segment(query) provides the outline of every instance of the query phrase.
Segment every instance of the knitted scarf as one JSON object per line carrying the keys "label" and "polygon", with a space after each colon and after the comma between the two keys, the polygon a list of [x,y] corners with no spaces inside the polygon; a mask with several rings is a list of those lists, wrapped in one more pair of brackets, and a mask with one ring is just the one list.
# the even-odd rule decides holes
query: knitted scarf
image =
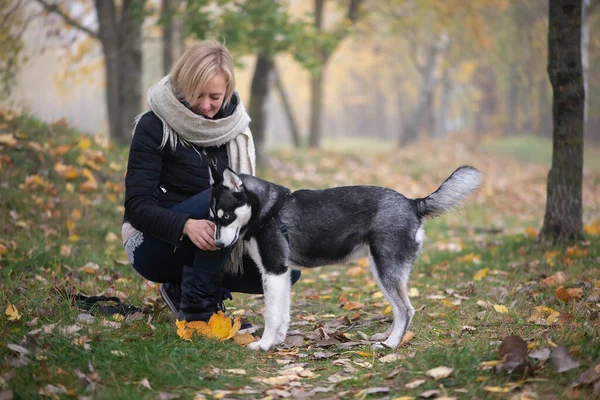
{"label": "knitted scarf", "polygon": [[220,146],[226,144],[229,160],[229,165],[235,172],[255,175],[255,149],[252,135],[248,127],[250,119],[238,94],[234,93],[239,100],[235,110],[232,115],[216,120],[208,119],[191,111],[180,102],[175,95],[167,75],[148,90],[148,107],[163,121],[163,141],[161,146],[165,146],[167,139],[174,148],[178,138],[190,144],[202,147]]}
{"label": "knitted scarf", "polygon": [[[237,92],[233,95],[238,97],[238,103],[233,113],[226,117],[216,120],[208,119],[195,113],[182,104],[175,95],[169,79],[168,74],[148,90],[148,106],[159,118],[163,124],[163,139],[160,147],[165,147],[167,140],[171,147],[175,148],[180,138],[185,144],[191,144],[201,147],[206,147],[226,145],[230,169],[240,173],[255,175],[255,150],[253,138],[248,126],[250,119]],[[225,272],[229,274],[243,274],[243,265],[242,261],[243,249],[242,240],[234,248],[225,268]],[[141,115],[136,118],[135,124],[136,126]]]}

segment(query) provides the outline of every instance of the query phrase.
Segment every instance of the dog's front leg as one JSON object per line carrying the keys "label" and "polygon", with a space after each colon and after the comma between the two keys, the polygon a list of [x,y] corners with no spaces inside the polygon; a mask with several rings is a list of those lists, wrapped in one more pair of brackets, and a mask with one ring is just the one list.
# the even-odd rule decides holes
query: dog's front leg
{"label": "dog's front leg", "polygon": [[263,275],[263,283],[265,302],[264,320],[265,326],[262,337],[259,341],[249,344],[247,347],[253,350],[267,350],[275,345],[282,343],[285,339],[289,323],[290,303],[290,270],[278,276],[268,272]]}

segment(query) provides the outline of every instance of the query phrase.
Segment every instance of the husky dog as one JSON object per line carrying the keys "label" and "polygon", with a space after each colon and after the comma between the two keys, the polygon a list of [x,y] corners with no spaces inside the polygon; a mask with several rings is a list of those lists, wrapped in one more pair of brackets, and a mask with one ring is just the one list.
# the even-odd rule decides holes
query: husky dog
{"label": "husky dog", "polygon": [[410,199],[391,189],[373,186],[358,186],[336,187],[323,190],[300,190],[292,192],[287,188],[247,174],[237,174],[230,169],[225,169],[222,174],[212,167],[210,210],[215,222],[215,242],[217,247],[224,248],[233,245],[243,238],[246,251],[257,265],[262,275],[265,304],[264,320],[265,326],[262,339],[247,346],[254,350],[267,350],[285,340],[290,320],[290,268],[306,268],[342,263],[354,258],[368,256],[374,277],[393,310],[393,323],[385,334],[376,335],[384,342],[379,344],[392,349],[398,346],[414,315],[414,309],[409,300],[407,285],[412,266],[422,246],[424,237],[423,223],[425,219],[437,216],[453,209],[471,193],[478,189],[482,181],[481,173],[469,166],[462,166],[453,172],[436,191],[424,198]]}

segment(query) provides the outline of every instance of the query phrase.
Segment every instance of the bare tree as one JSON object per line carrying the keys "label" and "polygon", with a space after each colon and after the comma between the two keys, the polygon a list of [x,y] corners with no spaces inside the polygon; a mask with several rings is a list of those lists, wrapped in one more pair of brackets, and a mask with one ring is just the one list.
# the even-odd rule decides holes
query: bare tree
{"label": "bare tree", "polygon": [[[340,30],[341,34],[337,35],[337,41],[335,46],[324,47],[317,49],[317,56],[319,60],[319,65],[311,74],[311,85],[310,126],[309,147],[320,147],[322,135],[323,86],[325,69],[332,54],[339,43],[345,37],[345,30]],[[315,0],[315,15],[314,24],[317,32],[321,33],[323,30],[323,13],[325,0]],[[347,20],[354,24],[357,21],[359,13],[359,8],[363,0],[350,0],[347,12]]]}
{"label": "bare tree", "polygon": [[[425,116],[429,113],[428,108],[432,104],[431,99],[438,82],[437,76],[439,72],[444,55],[449,43],[449,38],[447,34],[443,33],[430,44],[427,52],[425,64],[421,64],[417,61],[414,62],[423,78],[423,81],[418,99],[410,118],[404,125],[400,142],[400,146],[405,146],[416,140]],[[416,60],[417,49],[413,49],[411,53]]]}
{"label": "bare tree", "polygon": [[111,0],[94,0],[98,23],[98,31],[94,30],[85,25],[71,15],[57,3],[46,0],[35,0],[50,14],[55,14],[61,17],[64,23],[95,39],[100,41],[104,55],[106,84],[106,100],[109,123],[109,135],[112,141],[122,143],[130,143],[132,124],[135,117],[141,110],[141,84],[142,70],[141,29],[145,0],[125,0],[118,2]]}
{"label": "bare tree", "polygon": [[582,205],[583,142],[584,103],[585,99],[581,53],[582,0],[549,0],[548,72],[553,90],[553,148],[552,165],[548,177],[546,210],[542,229],[540,233],[540,239],[561,242],[566,242],[583,238]]}

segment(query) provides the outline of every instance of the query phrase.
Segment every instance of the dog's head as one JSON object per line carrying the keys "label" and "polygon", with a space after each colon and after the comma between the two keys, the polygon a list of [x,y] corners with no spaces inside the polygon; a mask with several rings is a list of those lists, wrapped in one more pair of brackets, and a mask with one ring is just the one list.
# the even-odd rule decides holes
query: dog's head
{"label": "dog's head", "polygon": [[215,243],[217,247],[222,248],[228,247],[233,245],[240,239],[240,233],[250,220],[252,212],[242,180],[233,170],[226,168],[221,175],[215,167],[210,167],[211,177],[210,213],[215,223]]}

